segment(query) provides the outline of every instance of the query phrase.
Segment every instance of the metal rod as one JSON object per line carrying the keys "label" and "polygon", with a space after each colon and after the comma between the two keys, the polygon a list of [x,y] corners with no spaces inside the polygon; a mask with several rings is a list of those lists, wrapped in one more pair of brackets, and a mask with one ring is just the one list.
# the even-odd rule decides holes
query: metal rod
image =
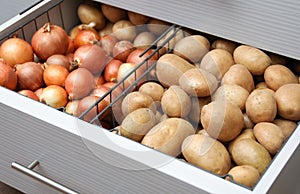
{"label": "metal rod", "polygon": [[12,162],[11,167],[35,179],[60,191],[65,193],[72,194],[78,194],[78,193],[56,182],[32,170],[31,168],[33,168],[40,163],[36,160],[35,160],[27,167],[20,164],[16,162]]}

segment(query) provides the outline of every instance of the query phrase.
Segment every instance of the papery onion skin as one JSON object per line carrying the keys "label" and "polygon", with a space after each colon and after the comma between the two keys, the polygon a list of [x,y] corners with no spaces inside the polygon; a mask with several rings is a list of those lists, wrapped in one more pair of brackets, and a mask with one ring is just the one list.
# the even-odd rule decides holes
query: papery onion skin
{"label": "papery onion skin", "polygon": [[105,64],[106,58],[105,53],[101,47],[97,45],[86,45],[79,47],[74,53],[74,59],[75,63],[77,63],[79,67],[85,68],[89,70],[92,74],[96,75],[100,75],[104,69],[105,68]]}
{"label": "papery onion skin", "polygon": [[21,64],[26,62],[30,62],[34,60],[34,54],[33,49],[29,43],[22,39],[18,38],[10,38],[5,41],[2,44],[0,48],[0,57],[4,59],[5,62],[13,68],[16,64]]}
{"label": "papery onion skin", "polygon": [[74,45],[76,49],[82,46],[90,44],[94,44],[98,42],[100,39],[100,37],[97,31],[92,28],[94,30],[88,29],[79,30],[74,39]]}
{"label": "papery onion skin", "polygon": [[44,71],[43,73],[43,77],[44,81],[47,86],[52,85],[56,85],[64,87],[65,83],[65,81],[69,73],[69,71],[63,66],[52,64],[54,65],[47,66]]}
{"label": "papery onion skin", "polygon": [[7,64],[1,59],[0,60],[0,86],[2,86],[11,90],[15,90],[17,85],[17,76],[12,67]]}
{"label": "papery onion skin", "polygon": [[65,112],[72,115],[75,115],[75,113],[77,109],[78,105],[80,101],[81,100],[71,100],[73,101],[69,101],[65,107]]}
{"label": "papery onion skin", "polygon": [[121,40],[116,43],[113,48],[113,58],[119,60],[123,62],[126,62],[126,60],[130,53],[135,50],[135,48],[131,42],[127,40]]}
{"label": "papery onion skin", "polygon": [[21,90],[19,91],[18,92],[18,93],[23,95],[34,100],[39,101],[39,98],[33,91],[29,90]]}
{"label": "papery onion skin", "polygon": [[33,49],[36,54],[40,59],[45,60],[52,55],[57,54],[66,54],[69,44],[69,39],[68,35],[64,29],[59,26],[50,24],[51,23],[46,23],[46,24],[35,32],[32,38],[31,43]]}
{"label": "papery onion skin", "polygon": [[105,81],[110,82],[116,82],[117,80],[117,76],[119,68],[123,62],[119,60],[113,59],[110,61],[109,61],[105,67],[103,74],[104,76]]}
{"label": "papery onion skin", "polygon": [[55,54],[53,55],[52,55],[47,59],[45,63],[49,66],[50,65],[59,65],[63,66],[69,70],[70,68],[70,61],[68,57],[70,54],[69,55]]}
{"label": "papery onion skin", "polygon": [[40,101],[40,99],[42,92],[44,88],[42,87],[43,88],[39,88],[36,90],[34,92],[39,99],[38,101]]}
{"label": "papery onion skin", "polygon": [[[124,88],[122,89],[125,89],[132,85],[136,80],[138,78],[144,73],[144,69],[142,68],[137,68],[137,64],[131,63],[121,63],[123,64],[119,67],[117,80],[120,82],[124,79]],[[146,78],[144,76],[143,80],[142,78],[139,83],[136,84],[140,84],[145,81],[146,81]],[[126,79],[124,78],[127,76],[128,76]],[[134,87],[131,88],[134,89]]]}
{"label": "papery onion skin", "polygon": [[25,62],[27,63],[20,64],[15,66],[16,72],[18,78],[18,82],[17,87],[19,90],[24,89],[28,89],[34,91],[38,89],[39,88],[44,86],[43,76],[43,72],[44,70],[42,64],[33,62]]}
{"label": "papery onion skin", "polygon": [[69,73],[69,74],[65,81],[65,88],[68,93],[69,97],[69,100],[73,100],[80,99],[88,95],[92,90],[95,86],[95,82],[94,77],[91,72],[84,68],[78,68]]}
{"label": "papery onion skin", "polygon": [[42,92],[40,99],[40,102],[42,102],[54,108],[60,108],[65,106],[68,102],[68,95],[66,91],[63,87],[55,85],[52,85],[45,87]]}

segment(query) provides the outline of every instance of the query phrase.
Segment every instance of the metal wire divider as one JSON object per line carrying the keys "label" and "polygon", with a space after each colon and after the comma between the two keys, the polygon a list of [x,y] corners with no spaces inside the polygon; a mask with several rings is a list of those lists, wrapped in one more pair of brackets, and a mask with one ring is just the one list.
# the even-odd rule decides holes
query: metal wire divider
{"label": "metal wire divider", "polygon": [[[156,67],[157,62],[156,62],[150,66],[149,65],[149,59],[155,55],[159,55],[159,51],[164,47],[169,48],[168,44],[169,44],[170,40],[176,35],[176,33],[180,31],[181,27],[174,24],[173,24],[162,34],[149,46],[145,49],[143,53],[140,54],[140,58],[141,57],[151,49],[154,49],[150,55],[148,56],[132,70],[118,82],[107,92],[101,97],[91,106],[86,110],[79,116],[78,117],[79,119],[83,119],[85,115],[95,107],[100,102],[109,95],[110,95],[110,102],[108,106],[107,106],[92,119],[89,123],[93,123],[95,124],[99,121],[98,118],[100,118],[104,113],[110,109],[112,109],[115,104],[125,96],[128,92],[132,91],[134,87],[137,87],[139,82],[148,75],[150,71]],[[134,75],[134,83],[130,84],[126,89],[124,85],[125,80],[131,76]],[[112,94],[116,89],[120,87],[121,85],[123,89],[124,89],[120,95],[118,95],[114,100]],[[137,71],[143,64],[146,64],[146,69],[141,76],[137,77]],[[112,123],[114,127],[115,125],[115,119],[113,116],[113,112],[112,115]],[[159,45],[158,46],[158,42],[162,40],[164,38],[166,39]],[[167,38],[166,35],[171,32]],[[170,50],[166,51],[170,53]]]}

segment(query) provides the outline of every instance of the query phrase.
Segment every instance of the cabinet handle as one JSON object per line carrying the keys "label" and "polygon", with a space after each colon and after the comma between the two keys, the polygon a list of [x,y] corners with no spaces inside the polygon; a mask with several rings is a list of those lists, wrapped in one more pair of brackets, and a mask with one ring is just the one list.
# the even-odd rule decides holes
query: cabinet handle
{"label": "cabinet handle", "polygon": [[20,164],[16,162],[12,162],[11,167],[18,170],[23,173],[32,177],[39,181],[44,183],[64,193],[73,194],[78,194],[78,193],[56,182],[34,171],[33,172],[33,168],[39,164],[39,161],[35,160],[28,166],[27,167]]}

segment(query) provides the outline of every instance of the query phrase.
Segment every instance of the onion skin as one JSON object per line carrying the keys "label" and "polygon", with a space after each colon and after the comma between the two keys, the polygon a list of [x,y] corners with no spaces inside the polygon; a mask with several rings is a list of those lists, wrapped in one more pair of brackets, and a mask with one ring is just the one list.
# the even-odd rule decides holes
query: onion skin
{"label": "onion skin", "polygon": [[85,68],[89,70],[92,74],[96,75],[100,75],[104,69],[105,68],[105,64],[106,58],[105,53],[101,47],[97,45],[85,45],[80,47],[75,51],[74,55],[74,59],[75,63],[77,63],[79,67]]}
{"label": "onion skin", "polygon": [[33,91],[29,90],[21,90],[19,91],[18,92],[18,93],[23,95],[34,100],[39,101],[39,98]]}
{"label": "onion skin", "polygon": [[63,88],[60,86],[55,85],[52,85],[45,87],[42,92],[40,99],[40,102],[44,103],[54,108],[59,108],[63,107],[67,104],[68,100],[68,95],[64,88]]}
{"label": "onion skin", "polygon": [[53,65],[60,65],[64,67],[69,70],[70,68],[70,61],[68,57],[70,55],[69,53],[66,57],[66,55],[59,54],[55,54],[51,56],[45,61],[47,62],[44,62],[48,65],[46,66]]}
{"label": "onion skin", "polygon": [[113,49],[116,43],[119,41],[115,36],[111,35],[105,35],[101,37],[99,42],[101,45],[101,46],[105,52],[106,54],[107,55],[112,57],[113,55]]}
{"label": "onion skin", "polygon": [[66,54],[68,49],[69,43],[69,37],[65,30],[59,26],[55,25],[51,25],[50,23],[46,23],[45,25],[35,32],[32,38],[31,43],[33,49],[36,55],[41,59],[45,61],[49,57],[55,54]]}
{"label": "onion skin", "polygon": [[74,101],[69,101],[65,107],[65,112],[72,115],[75,115],[78,105],[80,101],[81,100],[72,100]]}
{"label": "onion skin", "polygon": [[[133,71],[136,68],[137,65],[133,63],[123,63],[119,68],[118,72],[118,76],[117,78],[118,82],[122,81],[127,75],[129,75],[124,81],[124,89],[128,88],[131,85],[135,82],[136,78],[140,77],[144,72],[145,71],[141,68],[138,68],[136,71]],[[146,78],[143,79],[142,78],[138,84],[142,83],[142,82],[146,81]],[[128,74],[131,73],[131,74],[131,75]],[[134,88],[135,87],[131,88],[134,89]],[[132,74],[131,71],[132,73],[132,70],[133,72]]]}
{"label": "onion skin", "polygon": [[135,50],[134,46],[133,45],[130,41],[126,40],[122,40],[120,41],[119,41],[114,45],[113,50],[113,58],[119,60],[123,62],[126,62],[126,60],[130,53]]}
{"label": "onion skin", "polygon": [[17,75],[13,69],[12,67],[7,64],[2,60],[0,60],[0,86],[2,86],[11,90],[15,90],[17,85]]}
{"label": "onion skin", "polygon": [[69,96],[69,100],[73,100],[80,99],[88,95],[92,90],[95,86],[95,82],[94,77],[91,72],[84,68],[78,68],[69,73],[69,74],[65,81],[65,88]]}
{"label": "onion skin", "polygon": [[16,72],[18,78],[18,82],[17,87],[19,90],[26,89],[28,89],[34,91],[38,89],[39,88],[44,86],[43,75],[44,70],[42,64],[33,62],[25,62],[27,63],[20,64],[15,66]]}
{"label": "onion skin", "polygon": [[47,86],[52,85],[56,85],[64,87],[65,83],[65,81],[68,75],[69,75],[69,71],[63,66],[52,64],[54,65],[47,66],[44,71],[43,74],[43,79],[45,83]]}
{"label": "onion skin", "polygon": [[[152,50],[148,50],[141,58],[140,55],[146,50],[144,49],[137,49],[133,51],[128,55],[126,62],[129,63],[133,63],[138,65],[139,64],[145,60],[146,60],[147,57],[151,55],[153,51]],[[155,54],[149,59],[148,60],[148,65],[149,67],[155,63],[157,59],[157,55]],[[146,67],[146,63],[144,63],[143,67]]]}
{"label": "onion skin", "polygon": [[94,76],[94,78],[96,87],[99,85],[101,85],[105,83],[105,80],[103,75],[101,74],[99,77],[98,75]]}
{"label": "onion skin", "polygon": [[44,88],[40,88],[34,91],[34,92],[39,99],[38,101],[40,101],[40,99],[42,92]]}
{"label": "onion skin", "polygon": [[74,39],[74,43],[75,49],[76,49],[82,46],[90,44],[94,44],[98,42],[100,39],[100,37],[97,31],[92,28],[91,29],[87,29],[79,30]]}
{"label": "onion skin", "polygon": [[123,62],[119,60],[113,59],[107,63],[106,67],[105,67],[103,75],[104,75],[104,78],[106,82],[116,82],[117,80],[117,76],[119,68]]}
{"label": "onion skin", "polygon": [[0,48],[0,57],[4,59],[5,62],[13,68],[16,64],[21,64],[27,62],[32,62],[34,59],[34,54],[33,49],[29,43],[22,39],[18,38],[12,38],[5,40],[2,44]]}

